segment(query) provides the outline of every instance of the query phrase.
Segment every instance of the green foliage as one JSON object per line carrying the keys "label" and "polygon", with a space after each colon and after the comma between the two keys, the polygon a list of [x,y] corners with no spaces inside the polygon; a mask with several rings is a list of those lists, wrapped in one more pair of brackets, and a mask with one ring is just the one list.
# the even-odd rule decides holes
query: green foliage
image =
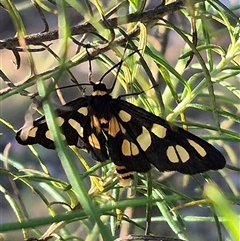
{"label": "green foliage", "polygon": [[[146,229],[147,234],[159,237],[168,236],[184,240],[202,240],[207,233],[209,240],[238,240],[240,220],[236,207],[239,202],[239,150],[240,42],[239,4],[229,7],[218,1],[202,1],[194,4],[190,1],[182,8],[181,1],[156,7],[154,11],[146,12],[146,1],[106,1],[62,1],[35,1],[35,6],[29,1],[18,1],[17,5],[9,1],[0,1],[12,21],[17,34],[15,38],[6,37],[0,44],[2,50],[1,77],[3,81],[0,98],[1,104],[1,139],[0,198],[3,216],[1,220],[0,231],[3,240],[21,240],[35,237],[41,240],[67,240],[128,240],[123,238],[130,234],[143,235]],[[73,147],[69,148],[61,139],[61,131],[55,122],[56,86],[67,86],[77,82],[88,83],[88,60],[91,59],[93,75],[99,70],[103,74],[121,59],[137,49],[141,51],[126,59],[120,72],[113,93],[115,97],[122,94],[141,93],[137,95],[127,95],[128,100],[176,124],[186,126],[218,148],[225,155],[228,165],[218,172],[211,172],[191,177],[175,173],[160,173],[153,169],[151,174],[136,174],[131,188],[123,188],[119,186],[112,163],[94,163],[89,155],[83,151]],[[25,119],[30,121],[37,106],[43,110],[56,142],[56,151],[49,151],[37,146],[21,147],[14,141],[14,135]],[[36,15],[36,10],[45,26],[46,32],[29,35],[30,30],[40,26],[35,17],[33,25],[23,20],[22,14]],[[62,95],[71,100],[84,94],[83,88],[70,88]],[[53,27],[46,24],[56,20],[57,33],[48,29]],[[9,61],[14,55],[17,69],[10,66]],[[118,70],[113,69],[110,86]],[[72,21],[81,22],[73,27]],[[97,81],[99,77],[94,77],[91,81]],[[104,80],[108,83],[109,73]],[[58,92],[58,97],[62,100],[62,96]],[[11,49],[13,54],[8,57]],[[152,5],[156,1],[149,1]]]}

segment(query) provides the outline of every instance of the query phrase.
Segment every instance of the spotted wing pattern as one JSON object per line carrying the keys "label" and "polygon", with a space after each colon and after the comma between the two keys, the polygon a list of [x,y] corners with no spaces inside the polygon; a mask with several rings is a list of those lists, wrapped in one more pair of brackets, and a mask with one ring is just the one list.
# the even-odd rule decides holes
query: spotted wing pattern
{"label": "spotted wing pattern", "polygon": [[[57,123],[62,128],[63,134],[63,139],[70,145],[74,145],[88,150],[96,160],[102,162],[108,159],[112,160],[116,166],[116,170],[119,177],[124,180],[131,178],[133,171],[142,172],[146,172],[150,170],[152,164],[160,171],[177,171],[187,174],[192,174],[204,172],[211,169],[215,170],[223,168],[226,162],[222,154],[214,147],[205,141],[179,127],[173,125],[161,118],[119,98],[113,99],[109,94],[105,85],[101,83],[92,85],[94,90],[91,96],[83,97],[70,102],[61,108],[57,110]],[[28,131],[24,127],[17,132],[16,140],[21,144],[26,145],[38,143],[49,149],[55,148],[52,136],[44,117],[42,117],[34,121],[33,126]]]}
{"label": "spotted wing pattern", "polygon": [[223,168],[225,165],[225,160],[222,154],[214,147],[205,141],[179,127],[172,125],[163,119],[125,101],[121,100],[112,100],[118,103],[112,103],[115,113],[112,121],[109,122],[116,126],[109,128],[117,130],[113,135],[109,130],[108,139],[108,144],[109,154],[111,158],[116,165],[124,165],[129,171],[147,172],[150,168],[150,163],[154,165],[159,171],[178,171],[187,174],[192,174],[201,173],[211,169],[215,170]]}

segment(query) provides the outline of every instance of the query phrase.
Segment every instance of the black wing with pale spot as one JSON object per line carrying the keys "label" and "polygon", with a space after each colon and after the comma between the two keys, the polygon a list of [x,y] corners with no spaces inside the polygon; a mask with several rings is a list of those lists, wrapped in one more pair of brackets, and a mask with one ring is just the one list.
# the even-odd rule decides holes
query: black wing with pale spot
{"label": "black wing with pale spot", "polygon": [[[84,147],[84,144],[80,137],[78,132],[76,128],[72,128],[69,122],[70,119],[75,120],[75,124],[77,123],[82,126],[86,125],[87,121],[87,117],[77,111],[82,107],[87,107],[88,102],[88,98],[80,98],[68,103],[55,111],[58,117],[59,122],[59,126],[61,126],[64,135],[68,144],[71,145],[75,145],[80,147]],[[44,115],[33,122],[33,127],[29,128],[28,126],[22,128],[17,132],[16,139],[20,144],[25,145],[40,144],[46,148],[51,149],[56,149],[50,133],[49,135],[45,134],[49,131]],[[26,136],[26,138],[23,137]]]}
{"label": "black wing with pale spot", "polygon": [[[81,148],[85,148],[92,153],[93,158],[102,162],[110,158],[115,163],[117,172],[120,178],[127,179],[132,175],[131,171],[146,172],[150,169],[152,163],[159,171],[169,171],[174,170],[188,174],[192,174],[204,172],[211,169],[216,170],[225,167],[225,160],[222,154],[210,144],[181,128],[172,125],[166,121],[132,104],[120,99],[114,99],[109,95],[105,85],[101,83],[93,85],[94,92],[91,96],[80,98],[68,103],[57,111],[57,123],[62,129],[63,133],[62,138],[70,145],[74,145]],[[24,127],[17,132],[16,140],[21,144],[26,145],[38,143],[49,149],[55,149],[53,139],[47,125],[45,118],[42,117],[34,121],[33,127]]]}
{"label": "black wing with pale spot", "polygon": [[94,159],[100,162],[103,162],[109,159],[108,153],[106,147],[106,138],[101,129],[100,133],[99,131],[93,124],[93,118],[92,116],[88,116],[88,120],[86,123],[86,124],[83,129],[83,137],[82,139],[85,144],[85,148],[90,152],[93,158]]}
{"label": "black wing with pale spot", "polygon": [[192,174],[204,172],[213,169],[213,170],[222,169],[225,165],[225,159],[219,151],[207,142],[188,132],[178,127],[172,125],[166,121],[146,111],[145,110],[123,100],[113,99],[111,103],[114,114],[120,127],[115,136],[108,135],[108,143],[109,155],[114,163],[118,165],[123,165],[130,171],[147,172],[150,168],[150,163],[154,165],[159,171],[170,171],[175,170],[187,174]]}
{"label": "black wing with pale spot", "polygon": [[[97,133],[95,127],[91,126],[91,117],[88,112],[89,100],[90,97],[83,97],[70,102],[60,108],[56,110],[57,118],[57,122],[61,128],[63,133],[64,138],[69,145],[74,145],[81,148],[87,149],[91,153],[93,158],[101,162],[105,161],[109,158],[107,152],[105,143],[106,141],[105,137],[102,132]],[[20,144],[25,145],[39,144],[49,149],[56,149],[48,127],[45,117],[44,115],[33,122],[33,127],[23,127],[17,132],[16,139]],[[22,137],[26,134],[26,138]]]}

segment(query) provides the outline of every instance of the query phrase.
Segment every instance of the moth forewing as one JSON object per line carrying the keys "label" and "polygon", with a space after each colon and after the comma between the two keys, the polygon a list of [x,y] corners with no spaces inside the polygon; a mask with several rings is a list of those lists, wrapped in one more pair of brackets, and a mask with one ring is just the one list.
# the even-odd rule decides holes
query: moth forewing
{"label": "moth forewing", "polygon": [[[109,92],[104,84],[100,82],[93,85],[93,92],[91,96],[86,96],[67,103],[64,107],[57,110],[57,114],[56,123],[63,129],[63,137],[69,145],[74,145],[88,150],[96,160],[102,162],[109,159],[114,162],[118,176],[127,183],[127,179],[131,179],[133,171],[142,172],[146,172],[150,170],[152,164],[160,171],[178,171],[187,174],[192,174],[204,172],[210,170],[215,170],[223,168],[226,162],[222,154],[214,147],[205,141],[194,135],[139,107],[125,101],[119,98],[113,99],[109,94]],[[49,149],[55,148],[54,142],[44,117],[41,117],[33,122],[33,126],[25,132],[25,139],[21,138],[22,128],[18,132],[16,138],[19,143],[25,145],[38,143]]]}

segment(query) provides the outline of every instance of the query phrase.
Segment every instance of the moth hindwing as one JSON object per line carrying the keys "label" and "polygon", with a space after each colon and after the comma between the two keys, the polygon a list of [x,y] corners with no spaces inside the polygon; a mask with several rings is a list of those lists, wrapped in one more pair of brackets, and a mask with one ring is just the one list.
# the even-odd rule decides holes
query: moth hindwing
{"label": "moth hindwing", "polygon": [[[160,171],[177,171],[187,174],[193,174],[205,172],[211,169],[215,170],[223,168],[226,162],[222,154],[214,147],[207,142],[177,126],[172,125],[165,120],[150,113],[145,110],[119,98],[116,99],[111,97],[108,90],[102,82],[96,84],[92,83],[93,87],[92,95],[76,99],[68,103],[57,111],[57,123],[62,129],[66,142],[70,145],[74,145],[88,150],[96,160],[102,162],[109,159],[113,161],[116,166],[117,173],[121,179],[130,179],[133,171],[142,172],[146,172],[150,170],[152,164]],[[18,131],[16,137],[17,141],[22,145],[26,145],[38,143],[49,149],[55,148],[51,133],[43,116],[33,122],[33,126],[26,132],[23,128]]]}

